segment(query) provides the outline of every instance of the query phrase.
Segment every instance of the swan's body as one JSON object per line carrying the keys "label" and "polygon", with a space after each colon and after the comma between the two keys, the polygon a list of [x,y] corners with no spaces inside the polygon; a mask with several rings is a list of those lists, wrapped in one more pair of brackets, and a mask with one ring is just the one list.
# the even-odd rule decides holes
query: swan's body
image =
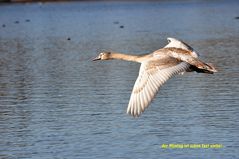
{"label": "swan's body", "polygon": [[142,63],[140,68],[138,77],[134,85],[128,106],[127,113],[135,116],[139,116],[149,105],[157,93],[161,85],[163,85],[168,79],[177,74],[194,71],[202,73],[209,73],[211,74],[218,71],[211,65],[205,63],[198,59],[198,54],[194,51],[192,47],[183,42],[173,38],[168,38],[169,44],[163,48],[155,51],[155,52],[148,54],[136,56],[137,55],[129,55],[113,52],[106,52],[100,53],[98,57],[93,60],[106,60],[117,59],[136,62]]}

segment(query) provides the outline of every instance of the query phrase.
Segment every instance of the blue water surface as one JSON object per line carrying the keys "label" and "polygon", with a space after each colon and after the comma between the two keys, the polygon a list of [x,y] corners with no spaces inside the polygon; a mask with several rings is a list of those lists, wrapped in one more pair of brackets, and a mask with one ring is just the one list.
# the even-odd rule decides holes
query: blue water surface
{"label": "blue water surface", "polygon": [[[238,15],[239,5],[238,1],[200,1],[133,1],[129,2],[113,1],[43,3],[1,4],[0,9],[0,158],[9,159],[28,159],[59,158],[76,159],[80,158],[89,159],[121,158],[180,159],[234,159],[239,158],[238,152],[239,138],[239,61],[239,24]],[[204,61],[213,63],[219,72],[213,75],[192,73],[188,73],[171,79],[164,85],[148,109],[138,119],[125,114],[131,91],[138,74],[139,64],[121,61],[92,62],[91,60],[101,51],[110,50],[132,54],[149,53],[166,45],[166,37],[173,37],[182,39],[196,49]],[[220,144],[221,148],[162,148],[162,144]]]}

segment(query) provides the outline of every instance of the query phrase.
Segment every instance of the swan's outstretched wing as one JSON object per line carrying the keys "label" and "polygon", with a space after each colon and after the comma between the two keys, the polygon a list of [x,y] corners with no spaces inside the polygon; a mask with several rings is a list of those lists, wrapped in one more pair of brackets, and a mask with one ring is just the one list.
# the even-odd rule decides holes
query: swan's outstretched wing
{"label": "swan's outstretched wing", "polygon": [[[171,58],[172,62],[170,64],[170,62],[164,65],[161,65],[163,64],[159,62],[153,63],[155,62],[143,62],[141,65],[138,77],[134,85],[130,99],[127,110],[127,113],[132,115],[135,116],[139,116],[149,105],[157,93],[161,85],[162,85],[170,78],[174,75],[184,71],[188,69],[189,65],[188,64],[184,62],[180,62],[176,61],[176,59],[168,57],[169,61]],[[166,59],[162,59],[163,62],[167,61]],[[155,64],[157,65],[159,66],[155,66]]]}
{"label": "swan's outstretched wing", "polygon": [[211,65],[203,62],[197,58],[195,57],[193,57],[193,53],[190,51],[178,48],[164,48],[160,50],[159,49],[157,53],[155,53],[155,56],[162,54],[165,54],[173,58],[175,58],[183,62],[186,62],[192,66],[196,67],[196,68],[201,70],[208,71],[207,73],[213,73],[218,71]]}
{"label": "swan's outstretched wing", "polygon": [[196,53],[192,47],[188,44],[184,42],[181,40],[180,40],[173,38],[169,37],[167,38],[168,42],[168,44],[163,48],[172,48],[172,47],[174,48],[178,48],[190,51],[192,52],[192,56],[196,58],[198,57],[198,53]]}

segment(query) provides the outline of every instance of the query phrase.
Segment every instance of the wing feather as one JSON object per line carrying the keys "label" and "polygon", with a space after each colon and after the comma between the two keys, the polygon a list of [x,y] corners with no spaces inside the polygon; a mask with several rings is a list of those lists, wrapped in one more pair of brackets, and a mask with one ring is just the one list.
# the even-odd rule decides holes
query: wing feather
{"label": "wing feather", "polygon": [[174,66],[164,68],[160,67],[148,67],[148,63],[146,62],[142,63],[140,69],[138,77],[134,85],[130,99],[127,110],[127,113],[132,115],[135,116],[139,116],[149,105],[157,93],[160,87],[161,86],[170,78],[174,75],[183,72],[189,68],[190,66],[187,62],[182,62]]}
{"label": "wing feather", "polygon": [[173,58],[175,58],[181,61],[186,62],[193,66],[194,67],[198,68],[200,70],[208,71],[210,73],[218,72],[217,71],[212,65],[205,63],[199,59],[195,56],[194,57],[192,52],[188,50],[184,50],[180,48],[164,48],[159,50],[157,51],[159,52],[155,52],[156,57],[157,55],[157,53],[159,53],[163,51],[165,53],[169,56]]}

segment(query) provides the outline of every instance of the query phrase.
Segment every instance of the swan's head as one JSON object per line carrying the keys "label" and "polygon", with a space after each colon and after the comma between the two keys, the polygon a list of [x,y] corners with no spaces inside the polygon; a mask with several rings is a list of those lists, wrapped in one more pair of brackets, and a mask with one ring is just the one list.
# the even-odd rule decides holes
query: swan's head
{"label": "swan's head", "polygon": [[97,56],[97,57],[93,59],[93,61],[102,60],[109,60],[111,56],[111,52],[103,52],[101,53]]}

